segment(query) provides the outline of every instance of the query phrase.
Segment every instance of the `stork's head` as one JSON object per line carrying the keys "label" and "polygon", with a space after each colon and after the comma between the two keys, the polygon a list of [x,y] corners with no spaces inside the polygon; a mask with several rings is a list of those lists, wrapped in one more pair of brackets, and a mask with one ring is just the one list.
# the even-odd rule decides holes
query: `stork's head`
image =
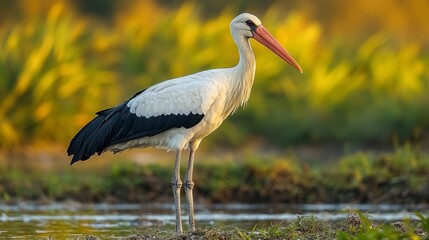
{"label": "stork's head", "polygon": [[233,19],[230,25],[231,31],[234,37],[234,35],[242,36],[248,38],[253,38],[265,46],[276,54],[281,58],[291,65],[297,69],[302,73],[302,70],[298,63],[293,58],[278,42],[262,25],[261,21],[255,16],[251,14],[247,13],[242,13]]}

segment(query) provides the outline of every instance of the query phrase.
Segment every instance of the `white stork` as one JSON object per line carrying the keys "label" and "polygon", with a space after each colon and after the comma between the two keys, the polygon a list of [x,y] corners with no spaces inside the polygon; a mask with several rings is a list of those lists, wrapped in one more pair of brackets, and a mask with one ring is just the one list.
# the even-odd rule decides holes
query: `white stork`
{"label": "white stork", "polygon": [[244,105],[248,101],[255,76],[255,58],[249,41],[251,37],[264,45],[301,72],[301,68],[288,52],[284,49],[280,45],[268,31],[261,25],[261,21],[255,15],[244,13],[233,19],[230,25],[231,34],[238,48],[240,57],[239,62],[235,67],[209,70],[182,77],[169,80],[157,84],[137,93],[131,98],[115,107],[100,111],[95,118],[80,130],[72,140],[67,151],[69,156],[73,155],[71,164],[81,160],[86,160],[96,153],[100,154],[105,151],[120,152],[127,149],[153,147],[175,151],[175,168],[172,180],[172,185],[175,204],[176,220],[176,229],[178,233],[182,232],[180,194],[183,183],[180,178],[180,162],[182,150],[189,149],[190,153],[184,184],[185,193],[187,198],[189,214],[189,231],[195,231],[194,209],[192,192],[194,185],[192,178],[193,171],[194,155],[200,144],[202,139],[219,127],[223,121],[239,107]]}

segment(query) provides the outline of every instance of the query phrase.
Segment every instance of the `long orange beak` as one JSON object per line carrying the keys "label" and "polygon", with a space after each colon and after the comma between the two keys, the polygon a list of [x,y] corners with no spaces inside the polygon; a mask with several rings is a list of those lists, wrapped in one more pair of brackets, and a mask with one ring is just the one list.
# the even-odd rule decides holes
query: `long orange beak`
{"label": "long orange beak", "polygon": [[294,67],[302,73],[303,72],[301,68],[294,58],[286,51],[270,33],[261,25],[259,25],[254,32],[253,37],[255,39],[262,44],[279,56],[281,58]]}

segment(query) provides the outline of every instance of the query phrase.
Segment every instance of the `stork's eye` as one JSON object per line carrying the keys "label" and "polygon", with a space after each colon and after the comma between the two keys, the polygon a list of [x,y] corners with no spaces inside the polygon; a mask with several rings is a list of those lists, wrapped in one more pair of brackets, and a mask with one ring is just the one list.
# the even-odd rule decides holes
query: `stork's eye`
{"label": "stork's eye", "polygon": [[251,20],[247,20],[246,23],[249,27],[254,27],[255,25]]}
{"label": "stork's eye", "polygon": [[256,26],[254,22],[250,20],[248,20],[244,23],[250,27],[251,31],[256,31],[257,26]]}

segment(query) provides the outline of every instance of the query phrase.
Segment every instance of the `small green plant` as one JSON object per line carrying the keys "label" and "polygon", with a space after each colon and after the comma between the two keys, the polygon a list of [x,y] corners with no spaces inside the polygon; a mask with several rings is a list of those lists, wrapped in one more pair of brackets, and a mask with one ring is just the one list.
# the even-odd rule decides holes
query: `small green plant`
{"label": "small green plant", "polygon": [[425,235],[425,233],[416,231],[416,227],[411,224],[409,220],[405,219],[405,220],[393,223],[389,222],[383,223],[377,223],[369,219],[371,218],[367,216],[358,211],[351,211],[348,215],[347,219],[340,224],[340,229],[337,233],[338,239],[344,240],[371,239],[420,239],[420,237]]}
{"label": "small green plant", "polygon": [[425,216],[421,213],[416,213],[416,216],[420,219],[420,223],[421,227],[426,233],[426,234],[429,239],[429,217],[427,216]]}

